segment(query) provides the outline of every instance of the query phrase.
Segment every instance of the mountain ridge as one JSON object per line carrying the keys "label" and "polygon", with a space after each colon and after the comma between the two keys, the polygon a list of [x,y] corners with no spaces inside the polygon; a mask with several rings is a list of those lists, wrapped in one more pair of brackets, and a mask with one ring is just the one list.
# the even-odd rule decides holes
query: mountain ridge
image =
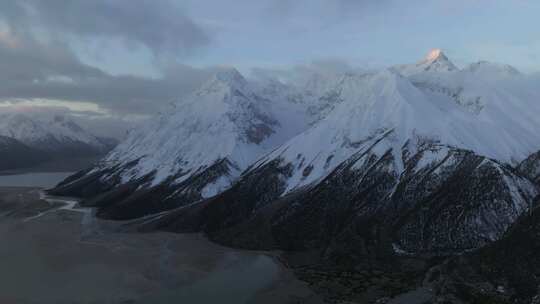
{"label": "mountain ridge", "polygon": [[[484,63],[459,69],[440,51],[435,51],[418,64],[392,67],[378,71],[349,73],[325,77],[318,75],[298,86],[274,79],[256,82],[233,70],[213,77],[190,97],[135,132],[99,165],[70,177],[52,190],[51,194],[83,197],[83,205],[97,208],[97,217],[127,221],[123,229],[131,231],[203,232],[213,241],[229,246],[257,250],[281,250],[282,258],[298,275],[331,299],[354,300],[360,294],[373,299],[372,289],[390,297],[388,290],[422,288],[438,299],[453,300],[466,298],[493,299],[492,288],[460,292],[463,282],[474,284],[480,279],[460,275],[471,271],[467,265],[453,262],[494,246],[504,246],[509,235],[532,212],[537,213],[540,194],[540,121],[540,93],[526,75],[518,74],[506,66]],[[501,255],[490,251],[486,255],[495,260]],[[446,263],[459,266],[446,268]]]}
{"label": "mountain ridge", "polygon": [[[538,95],[535,90],[495,83],[468,69],[460,70],[438,49],[418,64],[364,73],[349,73],[324,82],[324,89],[311,88],[308,92],[281,82],[254,83],[233,69],[217,74],[186,100],[180,101],[167,115],[158,117],[135,133],[105,158],[102,164],[62,184],[50,193],[86,197],[85,204],[99,207],[98,215],[113,219],[133,219],[169,211],[144,226],[176,231],[205,231],[227,244],[230,240],[226,232],[239,229],[256,218],[268,216],[265,237],[274,238],[273,245],[284,249],[297,242],[300,250],[307,239],[322,247],[354,237],[355,225],[381,217],[389,222],[370,226],[393,230],[380,245],[418,254],[439,254],[472,250],[498,240],[518,217],[530,209],[538,192],[538,187],[519,170],[518,165],[540,149],[540,140],[535,132],[540,126],[532,113],[540,113],[540,106],[529,98]],[[438,211],[451,216],[449,221],[423,223],[423,213],[439,219]],[[349,224],[338,224],[349,211]],[[305,229],[294,223],[302,223],[311,235],[299,233]],[[250,231],[240,231],[241,235],[249,235]],[[418,233],[423,229],[428,238]]]}
{"label": "mountain ridge", "polygon": [[44,151],[53,152],[58,152],[65,149],[75,148],[78,144],[83,148],[94,150],[94,152],[103,152],[108,148],[95,136],[86,131],[70,119],[58,115],[49,120],[39,119],[20,113],[6,113],[1,115],[0,126],[0,134],[4,136],[13,138],[27,145]]}
{"label": "mountain ridge", "polygon": [[16,158],[16,154],[10,153],[4,155],[5,160],[13,160],[5,163],[4,169],[20,169],[59,159],[74,158],[82,158],[99,156],[104,154],[113,148],[117,142],[115,139],[97,137],[87,131],[70,119],[63,116],[56,115],[50,119],[39,118],[34,116],[21,113],[4,113],[0,115],[0,136],[10,140],[4,141],[4,151],[19,151],[21,161],[12,161]]}

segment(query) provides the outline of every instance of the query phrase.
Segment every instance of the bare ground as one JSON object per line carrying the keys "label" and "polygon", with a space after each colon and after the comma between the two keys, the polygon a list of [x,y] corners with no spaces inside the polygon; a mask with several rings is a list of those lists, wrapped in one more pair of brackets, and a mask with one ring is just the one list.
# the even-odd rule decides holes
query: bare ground
{"label": "bare ground", "polygon": [[[140,234],[115,232],[116,223],[97,220],[91,214],[64,210],[55,211],[58,207],[39,199],[39,190],[30,188],[0,188],[0,303],[10,304],[43,303],[61,304],[66,303],[322,303],[306,284],[296,279],[290,271],[281,265],[268,253],[242,251],[223,247],[210,242],[198,234],[180,234],[162,233]],[[40,214],[44,215],[31,220],[27,219]]]}

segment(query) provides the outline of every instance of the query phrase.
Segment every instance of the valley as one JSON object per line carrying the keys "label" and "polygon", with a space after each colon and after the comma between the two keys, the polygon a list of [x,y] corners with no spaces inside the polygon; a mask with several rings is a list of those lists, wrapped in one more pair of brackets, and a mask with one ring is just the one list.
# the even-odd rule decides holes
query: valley
{"label": "valley", "polygon": [[[530,291],[525,299],[508,283],[495,283],[486,272],[468,268],[469,261],[481,249],[506,243],[512,230],[538,208],[539,129],[540,95],[533,80],[510,66],[482,61],[459,68],[438,48],[415,64],[398,65],[375,71],[360,71],[324,76],[315,74],[302,83],[283,83],[276,79],[257,80],[246,78],[235,68],[223,68],[187,97],[131,132],[128,137],[93,167],[76,173],[48,191],[49,195],[79,197],[82,205],[96,210],[96,216],[102,220],[129,223],[125,228],[138,233],[202,233],[215,243],[233,248],[284,252],[279,258],[302,280],[328,303],[391,303],[400,299],[449,303],[527,301],[538,295]],[[448,263],[462,266],[456,275]]]}
{"label": "valley", "polygon": [[321,303],[305,283],[299,281],[275,259],[273,253],[241,251],[223,247],[210,242],[200,234],[175,234],[162,232],[143,234],[122,232],[122,224],[96,219],[88,208],[84,212],[63,208],[65,200],[43,197],[39,188],[0,187],[0,237],[7,246],[0,247],[0,302],[5,303],[163,303],[178,301],[184,303],[284,303]]}
{"label": "valley", "polygon": [[0,304],[454,304],[540,304],[540,57],[538,0],[500,1],[218,0],[0,0],[0,259]]}

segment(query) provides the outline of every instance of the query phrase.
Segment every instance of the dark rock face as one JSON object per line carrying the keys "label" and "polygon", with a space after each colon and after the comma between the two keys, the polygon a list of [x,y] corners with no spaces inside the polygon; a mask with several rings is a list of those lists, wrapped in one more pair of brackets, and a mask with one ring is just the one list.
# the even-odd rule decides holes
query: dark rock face
{"label": "dark rock face", "polygon": [[519,165],[518,168],[519,171],[539,185],[540,185],[540,151],[536,153],[535,153],[530,156]]}
{"label": "dark rock face", "polygon": [[[150,176],[122,185],[119,173],[130,168],[113,168],[75,176],[52,190],[53,194],[85,197],[84,205],[99,207],[99,216],[111,219],[133,219],[176,208],[197,209],[197,212],[181,211],[177,220],[171,214],[152,224],[154,228],[178,231],[205,231],[215,240],[235,246],[255,248],[279,248],[287,250],[322,250],[328,256],[346,255],[353,258],[368,254],[381,255],[392,255],[394,251],[419,255],[444,255],[479,248],[500,238],[514,221],[529,208],[538,192],[534,185],[512,168],[468,151],[442,146],[432,142],[425,142],[413,150],[406,144],[401,150],[403,171],[399,174],[396,153],[390,150],[380,156],[369,149],[350,158],[339,166],[327,177],[315,185],[284,195],[292,167],[277,159],[260,167],[249,169],[232,188],[210,199],[204,199],[200,194],[204,187],[229,172],[230,164],[225,159],[181,183],[174,184],[175,177],[156,186],[149,185]],[[196,221],[184,219],[185,213],[197,217]],[[254,235],[266,242],[255,241]],[[198,201],[200,206],[189,206]]]}
{"label": "dark rock face", "polygon": [[[280,167],[275,162],[270,165],[255,169],[245,176],[230,189],[219,195],[192,206],[182,207],[178,210],[145,225],[142,229],[146,230],[159,229],[177,232],[190,231],[205,231],[213,238],[222,242],[245,248],[271,248],[275,247],[267,230],[268,226],[266,221],[253,230],[247,229],[247,226],[257,223],[272,212],[274,203],[278,200],[280,195],[286,188],[282,177],[290,175],[290,166]],[[254,219],[255,211],[261,211],[260,218]],[[261,229],[267,233],[262,233],[256,229]]]}
{"label": "dark rock face", "polygon": [[4,170],[29,167],[30,167],[48,160],[52,157],[43,151],[29,147],[26,145],[12,138],[0,136],[0,170]]}
{"label": "dark rock face", "polygon": [[99,208],[97,215],[103,218],[118,220],[130,220],[187,205],[204,200],[201,195],[202,189],[222,176],[229,174],[231,164],[225,159],[217,162],[212,166],[192,176],[184,182],[178,183],[173,182],[182,175],[182,172],[157,185],[151,185],[153,173],[138,179],[126,183],[122,182],[121,173],[136,165],[136,160],[121,167],[116,166],[99,170],[79,172],[61,183],[55,188],[48,192],[53,195],[83,197],[82,205]]}
{"label": "dark rock face", "polygon": [[[516,169],[468,151],[440,145],[435,142],[425,142],[414,148],[407,144],[397,153],[389,149],[381,154],[369,149],[352,156],[317,184],[285,194],[293,167],[279,159],[248,169],[232,187],[219,195],[206,199],[200,195],[205,186],[228,172],[230,165],[225,159],[178,185],[170,181],[154,186],[148,186],[148,178],[122,185],[118,173],[129,168],[113,168],[108,171],[82,172],[59,185],[52,193],[86,197],[84,204],[97,207],[99,216],[111,219],[142,219],[130,222],[130,228],[142,231],[164,230],[176,232],[205,232],[211,239],[230,246],[254,249],[280,249],[288,252],[284,258],[299,276],[333,297],[340,293],[340,299],[365,299],[354,297],[367,295],[376,287],[378,296],[392,296],[422,286],[433,290],[434,297],[452,303],[483,301],[487,303],[505,303],[509,299],[530,299],[537,295],[535,275],[540,268],[535,255],[538,251],[536,227],[539,189],[525,176],[522,165]],[[330,287],[340,282],[344,284],[339,292]],[[321,277],[330,278],[329,287],[321,282]],[[499,285],[507,289],[507,293],[498,292]],[[377,280],[370,282],[375,272]],[[355,287],[347,287],[351,281]]]}
{"label": "dark rock face", "polygon": [[[494,161],[479,157],[469,152],[456,150],[449,152],[444,161],[436,165],[441,171],[441,175],[434,171],[422,172],[422,178],[415,177],[400,185],[403,192],[398,191],[392,196],[393,203],[408,201],[407,207],[396,209],[399,215],[394,227],[398,244],[407,251],[418,253],[438,253],[457,252],[481,247],[490,242],[499,239],[513,222],[532,205],[532,201],[537,192],[531,184],[512,170]],[[409,197],[405,194],[417,193]]]}
{"label": "dark rock face", "polygon": [[[103,195],[114,188],[117,184],[121,182],[119,177],[114,175],[114,172],[119,168],[115,167],[101,170],[97,169],[91,169],[83,170],[69,177],[60,183],[53,189],[47,190],[51,195],[79,197],[83,199],[83,201]],[[104,176],[109,176],[112,178],[105,179]]]}
{"label": "dark rock face", "polygon": [[537,206],[518,220],[503,238],[479,250],[462,256],[450,258],[445,262],[431,270],[426,277],[425,284],[430,286],[437,294],[441,302],[456,303],[537,303],[540,299],[540,280],[538,274],[540,270],[540,258],[538,254],[540,250],[540,211]]}
{"label": "dark rock face", "polygon": [[[85,197],[84,205],[99,207],[98,215],[105,218],[123,220],[132,219],[182,207],[182,211],[173,212],[151,224],[154,229],[204,231],[217,241],[235,246],[253,248],[278,248],[286,250],[320,251],[329,257],[347,256],[353,259],[368,255],[391,255],[395,252],[419,255],[446,255],[479,248],[501,238],[508,228],[524,213],[531,208],[538,191],[534,185],[512,168],[468,151],[456,149],[431,142],[424,142],[416,147],[406,145],[400,150],[401,160],[396,159],[397,153],[390,149],[381,155],[374,152],[374,146],[349,158],[323,180],[314,185],[284,195],[293,167],[278,159],[247,171],[232,188],[210,199],[201,196],[202,188],[228,173],[231,165],[225,158],[181,183],[173,183],[181,174],[157,185],[149,185],[150,175],[123,185],[119,174],[130,167],[106,169],[74,176],[51,191],[52,194]],[[197,220],[186,219],[187,214]]]}
{"label": "dark rock face", "polygon": [[[444,254],[478,248],[500,237],[519,215],[527,209],[533,197],[528,182],[517,176],[508,168],[467,151],[449,150],[442,160],[415,171],[415,159],[423,156],[415,155],[410,159],[403,174],[398,177],[392,169],[392,153],[388,152],[380,158],[367,154],[340,167],[322,183],[281,210],[273,223],[274,231],[286,246],[322,247],[341,241],[345,251],[349,253],[362,246],[366,239],[373,239],[388,249],[390,241],[406,252],[417,254]],[[516,185],[507,185],[505,179],[516,180]],[[372,234],[358,238],[365,233]],[[514,197],[515,190],[519,193]]]}
{"label": "dark rock face", "polygon": [[175,220],[170,218],[155,227],[177,231],[204,229],[214,240],[235,246],[253,248],[277,248],[296,251],[319,250],[329,257],[347,256],[353,259],[368,255],[384,256],[392,255],[395,250],[417,255],[444,255],[479,248],[500,238],[514,221],[531,207],[537,191],[530,181],[521,176],[513,169],[470,152],[431,144],[427,144],[410,156],[407,150],[403,148],[404,170],[402,174],[396,174],[394,154],[390,150],[380,156],[369,151],[353,156],[317,185],[282,196],[291,167],[276,161],[248,171],[234,187],[198,206],[199,219],[196,227],[185,227],[186,219],[178,219],[183,225],[175,224]]}
{"label": "dark rock face", "polygon": [[[494,264],[506,264],[505,271],[514,272],[505,282],[513,280],[526,280],[536,269],[519,274],[522,268],[540,269],[529,263],[517,269],[512,268],[512,263],[505,262],[506,256],[511,256],[514,245],[495,246],[506,241],[505,233],[518,235],[511,226],[520,218],[525,218],[538,202],[534,197],[538,192],[534,185],[512,168],[468,151],[439,146],[431,143],[422,147],[414,154],[403,148],[404,170],[400,176],[394,172],[394,153],[388,151],[380,157],[370,151],[352,157],[316,186],[282,196],[291,167],[277,161],[250,170],[237,185],[222,194],[194,206],[180,209],[161,218],[141,225],[143,230],[165,229],[171,231],[204,231],[214,240],[231,246],[255,249],[282,249],[288,253],[282,257],[301,279],[308,281],[318,292],[330,300],[355,300],[366,303],[420,288],[429,290],[433,300],[442,303],[510,303],[508,295],[496,291],[502,283],[488,281],[487,275],[477,268],[487,256],[494,260],[486,267],[491,270]],[[528,259],[532,264],[537,259],[528,257],[540,251],[535,246],[527,247],[528,240],[522,240],[524,255],[512,259]],[[462,254],[491,244],[489,253],[478,255]],[[518,288],[528,288],[527,294],[534,296],[535,280]],[[509,290],[519,290],[503,284]],[[498,271],[491,276],[497,279]]]}
{"label": "dark rock face", "polygon": [[540,251],[540,210],[537,207],[521,219],[516,224],[502,240],[474,254],[471,259],[472,264],[480,265],[481,273],[487,278],[499,286],[503,286],[507,290],[514,291],[514,296],[519,299],[531,299],[535,297],[539,298],[539,292],[540,280],[538,276],[540,272],[540,258],[538,254]]}

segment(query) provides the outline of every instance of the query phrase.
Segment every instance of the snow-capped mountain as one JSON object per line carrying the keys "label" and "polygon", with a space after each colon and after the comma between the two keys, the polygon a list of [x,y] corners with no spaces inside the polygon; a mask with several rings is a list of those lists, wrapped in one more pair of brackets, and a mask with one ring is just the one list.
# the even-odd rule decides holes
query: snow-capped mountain
{"label": "snow-capped mountain", "polygon": [[433,49],[427,54],[425,58],[417,63],[412,65],[410,64],[397,66],[393,68],[401,74],[405,76],[409,76],[422,73],[437,73],[454,72],[459,70],[449,59],[443,52],[441,49]]}
{"label": "snow-capped mountain", "polygon": [[[291,164],[294,168],[288,189],[290,191],[312,183],[323,178],[353,154],[377,141],[382,153],[390,149],[395,152],[398,169],[403,171],[403,162],[400,151],[402,147],[427,140],[476,152],[480,155],[510,163],[514,160],[522,160],[532,153],[540,149],[539,143],[527,139],[537,137],[535,130],[540,129],[540,121],[529,116],[526,109],[530,110],[534,105],[528,105],[530,101],[515,99],[512,106],[503,104],[510,99],[499,98],[489,90],[480,93],[480,98],[485,97],[490,102],[482,105],[482,111],[473,114],[446,94],[418,88],[408,79],[390,71],[384,71],[373,75],[367,75],[356,83],[356,91],[348,92],[350,96],[340,94],[340,98],[344,101],[314,127],[292,139],[255,165],[260,166],[278,159],[285,164]],[[512,118],[501,113],[510,110],[516,110]],[[304,174],[307,167],[311,172],[308,177]],[[537,105],[536,113],[540,113]]]}
{"label": "snow-capped mountain", "polygon": [[[292,197],[279,211],[271,215],[273,234],[279,245],[294,243],[294,249],[323,246],[328,242],[334,242],[333,230],[340,226],[340,233],[351,233],[360,222],[371,218],[383,221],[385,227],[393,231],[391,238],[395,247],[411,253],[461,251],[479,247],[489,242],[499,239],[515,220],[528,209],[539,192],[533,183],[505,165],[524,158],[540,148],[540,138],[532,131],[539,127],[535,119],[519,111],[521,120],[510,121],[518,117],[506,117],[500,107],[504,106],[504,100],[489,100],[479,113],[474,113],[443,92],[437,92],[416,86],[410,79],[391,71],[383,71],[375,74],[364,76],[353,99],[345,99],[322,120],[258,161],[244,174],[239,186],[216,198],[208,207],[210,231],[218,231],[241,223],[253,213],[266,212],[265,206]],[[505,108],[535,109],[530,100],[512,99],[513,104]],[[273,186],[264,189],[261,183]],[[483,94],[492,96],[489,90]],[[317,222],[317,228],[310,225]]]}
{"label": "snow-capped mountain", "polygon": [[486,61],[480,61],[471,64],[464,68],[464,72],[474,74],[479,77],[486,79],[493,78],[504,78],[522,76],[521,72],[515,68],[509,65],[503,64],[494,63]]}
{"label": "snow-capped mountain", "polygon": [[216,181],[215,190],[209,189],[202,190],[209,195],[228,185],[255,160],[303,128],[303,122],[296,120],[294,115],[284,120],[286,114],[295,115],[287,111],[291,108],[280,108],[279,100],[273,102],[258,95],[250,88],[246,81],[235,69],[217,73],[212,79],[190,97],[133,134],[106,158],[106,162],[123,164],[136,161],[137,165],[131,168],[125,176],[129,178],[139,178],[155,171],[152,184],[158,184],[167,178],[176,175],[175,182],[179,183],[207,169],[218,162],[224,162],[228,173],[221,179]]}
{"label": "snow-capped mountain", "polygon": [[[145,221],[145,227],[182,231],[206,231],[214,239],[238,246],[322,251],[327,255],[360,256],[368,251],[366,243],[373,242],[385,250],[421,254],[441,254],[478,248],[501,237],[514,221],[532,207],[540,190],[517,166],[540,149],[539,91],[519,77],[508,81],[484,72],[497,65],[482,63],[482,67],[458,69],[441,50],[434,50],[418,64],[401,66],[370,73],[350,73],[311,83],[308,90],[274,81],[255,83],[244,79],[236,70],[218,74],[189,98],[137,131],[109,155],[100,166],[71,178],[54,190],[56,194],[86,196],[86,204],[100,207],[100,216],[119,219],[134,218],[182,206],[178,209]],[[512,70],[502,67],[501,74]]]}
{"label": "snow-capped mountain", "polygon": [[96,137],[82,128],[73,121],[62,116],[56,116],[52,119],[48,120],[33,117],[19,113],[0,114],[0,135],[18,140],[28,146],[48,153],[57,153],[65,155],[71,155],[76,154],[87,155],[105,152],[112,147],[105,144]]}
{"label": "snow-capped mountain", "polygon": [[91,173],[108,172],[101,180],[114,184],[143,183],[145,187],[166,186],[164,201],[160,208],[176,206],[177,202],[188,204],[213,196],[229,188],[246,168],[262,156],[305,129],[309,121],[307,112],[301,103],[295,103],[286,91],[270,87],[266,89],[250,84],[236,69],[227,69],[218,73],[186,99],[179,102],[143,127],[130,133],[128,138],[106,157],[100,166]]}

